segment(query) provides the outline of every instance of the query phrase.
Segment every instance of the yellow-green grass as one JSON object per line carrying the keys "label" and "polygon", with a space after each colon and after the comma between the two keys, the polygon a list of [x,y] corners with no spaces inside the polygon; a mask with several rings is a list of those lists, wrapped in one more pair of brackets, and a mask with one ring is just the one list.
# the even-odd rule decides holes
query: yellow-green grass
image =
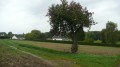
{"label": "yellow-green grass", "polygon": [[120,46],[120,41],[119,41],[115,44],[119,44]]}
{"label": "yellow-green grass", "polygon": [[[115,55],[120,54],[120,48],[116,47],[109,47],[99,46],[95,46],[83,45],[79,45],[78,52],[79,53],[85,53],[92,54],[105,55]],[[30,41],[21,41],[17,40],[14,42],[17,42],[25,44],[34,45],[35,46],[47,48],[59,51],[70,52],[71,44],[67,44],[55,43],[42,42]]]}
{"label": "yellow-green grass", "polygon": [[[72,45],[68,44],[64,44],[52,43],[39,42],[31,41],[24,41],[8,40],[1,40],[4,42],[8,45],[10,45],[16,47],[21,50],[32,53],[32,54],[42,57],[51,61],[55,62],[56,65],[57,63],[57,67],[119,67],[120,59],[119,48],[112,47],[108,47],[92,46],[81,46],[80,45],[78,54],[72,54],[67,51],[70,51],[70,46]],[[113,53],[115,52],[113,51],[119,51],[117,53]],[[105,51],[105,53],[103,52],[100,51]],[[108,51],[112,51],[114,52],[110,52]],[[58,45],[60,46],[55,46]],[[46,45],[48,46],[45,46]],[[107,53],[109,54],[106,54]]]}
{"label": "yellow-green grass", "polygon": [[11,47],[9,46],[13,46],[9,43],[7,42],[9,41],[4,40],[0,40],[0,67],[54,67],[49,64],[38,58],[28,54],[22,52],[18,50]]}

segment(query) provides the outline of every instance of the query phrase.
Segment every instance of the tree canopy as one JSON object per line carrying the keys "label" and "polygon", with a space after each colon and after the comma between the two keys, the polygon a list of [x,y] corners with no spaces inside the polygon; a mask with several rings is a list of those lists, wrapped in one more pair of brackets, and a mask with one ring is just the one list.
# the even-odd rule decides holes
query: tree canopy
{"label": "tree canopy", "polygon": [[42,33],[38,30],[32,30],[31,33],[27,33],[25,36],[25,39],[30,40],[41,40],[46,39],[44,34]]}
{"label": "tree canopy", "polygon": [[76,35],[79,30],[82,32],[78,32],[82,34],[82,35],[84,34],[83,31],[83,27],[89,27],[94,24],[95,24],[94,19],[93,21],[92,15],[93,13],[88,11],[86,7],[84,8],[80,5],[82,4],[73,1],[69,3],[65,0],[61,0],[61,4],[54,4],[50,7],[49,7],[47,15],[49,18],[50,24],[52,28],[52,30],[56,36],[57,35],[67,36],[69,32],[71,35],[71,37],[73,41],[73,44],[71,48],[72,53],[76,53],[77,51],[77,47],[78,49],[77,44],[77,39],[78,35],[77,37]]}
{"label": "tree canopy", "polygon": [[11,40],[12,39],[13,33],[12,32],[8,32],[8,36]]}
{"label": "tree canopy", "polygon": [[112,43],[112,44],[116,42],[118,39],[118,33],[117,24],[111,21],[107,21],[109,22],[106,24],[106,29],[103,29],[101,33],[102,37],[102,41],[106,43]]}

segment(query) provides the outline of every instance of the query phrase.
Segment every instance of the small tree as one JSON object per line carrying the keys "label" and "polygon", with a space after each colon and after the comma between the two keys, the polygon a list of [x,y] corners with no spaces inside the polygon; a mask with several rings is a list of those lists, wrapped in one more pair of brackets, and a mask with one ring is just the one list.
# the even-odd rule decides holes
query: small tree
{"label": "small tree", "polygon": [[8,36],[11,40],[12,39],[13,33],[12,32],[8,32]]}
{"label": "small tree", "polygon": [[107,38],[106,36],[106,42],[109,43],[115,43],[118,39],[118,33],[117,24],[113,22],[109,21],[108,22],[106,25],[106,34]]}
{"label": "small tree", "polygon": [[31,36],[33,40],[40,39],[40,34],[42,33],[38,30],[32,30],[31,32]]}
{"label": "small tree", "polygon": [[35,40],[40,39],[41,32],[38,30],[32,30],[31,33],[27,33],[25,36],[25,39],[30,40]]}
{"label": "small tree", "polygon": [[[96,23],[93,21],[92,14],[94,14],[90,12],[86,9],[88,8],[84,8],[79,4],[81,3],[77,3],[73,1],[68,4],[69,3],[65,0],[61,0],[62,3],[60,4],[55,4],[57,5],[54,4],[50,7],[49,8],[47,15],[48,17],[49,15],[50,25],[52,26],[52,30],[56,36],[57,35],[59,34],[65,36],[69,33],[71,34],[71,36],[73,43],[71,48],[71,52],[74,53],[76,53],[78,49],[77,42],[77,37],[78,37],[77,35],[78,31],[83,31],[83,27],[88,27]],[[80,33],[83,34],[83,32]]]}

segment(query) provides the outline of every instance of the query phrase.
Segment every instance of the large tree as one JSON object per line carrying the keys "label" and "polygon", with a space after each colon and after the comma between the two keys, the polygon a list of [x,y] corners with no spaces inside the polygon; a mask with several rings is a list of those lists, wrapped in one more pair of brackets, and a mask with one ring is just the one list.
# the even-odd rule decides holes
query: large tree
{"label": "large tree", "polygon": [[73,43],[71,48],[71,52],[74,53],[76,53],[78,49],[77,42],[77,37],[79,36],[75,35],[79,32],[77,31],[82,31],[79,33],[83,35],[83,27],[89,27],[94,24],[96,23],[93,21],[92,15],[93,13],[88,11],[87,8],[83,8],[80,3],[73,2],[75,1],[70,2],[70,4],[65,0],[61,0],[62,3],[60,4],[54,4],[50,7],[49,8],[47,15],[48,17],[49,15],[50,24],[52,27],[52,32],[53,30],[55,35],[59,35],[66,36],[69,32],[71,35],[71,36]]}

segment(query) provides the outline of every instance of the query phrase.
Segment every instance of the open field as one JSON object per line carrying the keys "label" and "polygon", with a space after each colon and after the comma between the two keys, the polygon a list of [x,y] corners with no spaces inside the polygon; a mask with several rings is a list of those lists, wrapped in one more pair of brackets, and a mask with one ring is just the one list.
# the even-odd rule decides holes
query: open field
{"label": "open field", "polygon": [[[111,47],[107,47],[93,46],[89,46],[85,45],[87,46],[80,45],[79,48],[78,54],[73,54],[69,53],[70,49],[70,46],[72,45],[66,44],[50,43],[41,42],[27,41],[23,41],[7,40],[0,40],[0,42],[4,43],[4,45],[8,46],[12,46],[18,49],[23,51],[28,52],[44,59],[51,61],[55,66],[56,67],[119,67],[120,63],[120,48]],[[16,56],[16,54],[19,55],[16,53],[21,53],[16,51],[17,50],[12,50],[12,51],[8,53],[8,54],[13,52]],[[26,55],[27,54],[22,54],[22,55]],[[28,58],[30,57],[24,56]],[[2,56],[2,51],[1,54]],[[20,55],[21,57],[21,54],[19,54]],[[30,62],[29,60],[28,62]],[[15,51],[17,52],[14,52]]]}
{"label": "open field", "polygon": [[[91,54],[104,55],[115,55],[120,54],[120,48],[112,47],[96,46],[83,45],[79,45],[79,48],[78,53],[86,53]],[[59,51],[70,52],[71,44],[67,44],[55,43],[50,43],[46,42],[48,43],[44,42],[40,42],[30,41],[15,41],[13,42],[18,42],[23,44],[27,44],[35,46],[47,48]]]}
{"label": "open field", "polygon": [[14,49],[9,46],[5,44],[5,41],[4,43],[1,39],[0,42],[0,67],[55,67],[49,63],[47,63],[44,61],[40,59],[38,59],[38,58],[28,54],[22,52]]}

